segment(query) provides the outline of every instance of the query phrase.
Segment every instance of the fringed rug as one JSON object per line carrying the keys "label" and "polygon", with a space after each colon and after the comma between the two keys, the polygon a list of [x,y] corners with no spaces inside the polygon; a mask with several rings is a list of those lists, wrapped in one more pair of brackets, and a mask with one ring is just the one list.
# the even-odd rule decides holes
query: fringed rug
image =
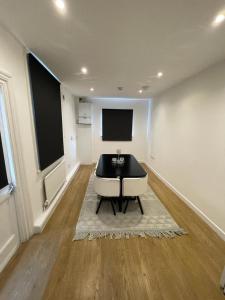
{"label": "fringed rug", "polygon": [[75,230],[75,235],[73,240],[78,240],[87,239],[92,240],[97,238],[108,237],[112,239],[128,238],[133,236],[162,238],[164,237],[169,238],[179,236],[186,233],[183,229],[179,227],[172,217],[149,186],[147,192],[140,197],[144,211],[144,215],[141,214],[137,201],[130,201],[126,214],[119,212],[114,217],[111,206],[110,201],[103,201],[98,214],[96,216],[96,210],[99,200],[99,198],[95,192],[93,186],[93,174],[90,178],[85,196],[78,221]]}

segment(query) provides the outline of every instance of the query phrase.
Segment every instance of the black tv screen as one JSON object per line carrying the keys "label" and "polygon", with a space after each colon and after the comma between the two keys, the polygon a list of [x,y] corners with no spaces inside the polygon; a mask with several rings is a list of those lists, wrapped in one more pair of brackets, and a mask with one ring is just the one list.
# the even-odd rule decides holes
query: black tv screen
{"label": "black tv screen", "polygon": [[133,116],[133,110],[131,109],[103,109],[102,112],[102,140],[105,141],[131,141],[132,139]]}
{"label": "black tv screen", "polygon": [[33,107],[36,135],[40,170],[43,170],[59,159],[64,155],[63,138],[62,119],[61,104],[60,83],[32,54],[28,54],[28,61]]}

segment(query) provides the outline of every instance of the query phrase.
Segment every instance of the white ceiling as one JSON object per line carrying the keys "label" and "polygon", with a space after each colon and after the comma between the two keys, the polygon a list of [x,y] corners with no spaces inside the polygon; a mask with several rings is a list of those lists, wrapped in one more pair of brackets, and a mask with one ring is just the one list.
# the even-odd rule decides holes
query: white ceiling
{"label": "white ceiling", "polygon": [[[160,92],[176,83],[225,58],[225,23],[215,28],[210,25],[217,14],[225,9],[225,1],[219,0],[65,0],[67,10],[65,14],[59,14],[52,0],[0,0],[0,22],[30,49],[43,60],[62,82],[69,86],[76,95],[82,96],[115,97],[140,97],[137,91],[144,85],[150,85],[149,90],[143,93],[142,97],[149,97]],[[90,72],[87,76],[78,75],[82,66],[86,66]],[[165,75],[160,79],[155,77],[158,71],[162,71]],[[124,90],[120,93],[117,89],[118,86],[123,86]],[[93,86],[96,91],[92,94],[89,90]]]}

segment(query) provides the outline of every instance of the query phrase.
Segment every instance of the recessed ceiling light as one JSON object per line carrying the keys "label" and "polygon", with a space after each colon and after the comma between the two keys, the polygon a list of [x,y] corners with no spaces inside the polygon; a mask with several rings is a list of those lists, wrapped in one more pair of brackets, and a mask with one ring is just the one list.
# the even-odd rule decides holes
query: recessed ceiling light
{"label": "recessed ceiling light", "polygon": [[90,91],[93,92],[94,90],[93,86],[92,88],[91,86]]}
{"label": "recessed ceiling light", "polygon": [[87,68],[86,67],[82,67],[81,70],[82,74],[87,74],[88,72]]}
{"label": "recessed ceiling light", "polygon": [[58,9],[63,10],[65,9],[65,2],[62,0],[55,0],[55,5],[56,5]]}
{"label": "recessed ceiling light", "polygon": [[143,92],[143,90],[141,89],[138,91],[141,95]]}
{"label": "recessed ceiling light", "polygon": [[213,22],[214,27],[215,26],[218,25],[224,21],[225,21],[225,14],[218,14],[215,18]]}
{"label": "recessed ceiling light", "polygon": [[158,72],[157,75],[158,79],[159,78],[163,76],[163,73],[162,72]]}

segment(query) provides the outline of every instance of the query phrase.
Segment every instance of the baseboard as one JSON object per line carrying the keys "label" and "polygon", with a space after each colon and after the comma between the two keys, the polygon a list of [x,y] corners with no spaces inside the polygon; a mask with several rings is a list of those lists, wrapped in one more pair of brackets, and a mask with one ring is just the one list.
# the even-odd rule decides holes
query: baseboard
{"label": "baseboard", "polygon": [[204,213],[195,205],[185,196],[177,189],[163,177],[154,169],[147,163],[145,163],[148,167],[164,184],[171,190],[184,202],[205,222],[214,230],[221,239],[225,241],[225,232],[219,227]]}
{"label": "baseboard", "polygon": [[78,170],[80,166],[80,165],[79,161],[75,166],[70,172],[67,176],[66,179],[67,182],[70,182]]}
{"label": "baseboard", "polygon": [[19,246],[19,244],[15,235],[15,234],[11,236],[7,242],[0,250],[0,273],[1,273],[10,260],[12,258]]}
{"label": "baseboard", "polygon": [[66,180],[64,184],[61,188],[57,194],[55,198],[52,202],[48,209],[44,211],[40,217],[35,221],[34,226],[34,234],[41,233],[45,227],[48,221],[52,215],[56,208],[60,202],[67,189],[67,188],[78,170],[80,165],[80,163],[77,163],[73,170],[67,175]]}

